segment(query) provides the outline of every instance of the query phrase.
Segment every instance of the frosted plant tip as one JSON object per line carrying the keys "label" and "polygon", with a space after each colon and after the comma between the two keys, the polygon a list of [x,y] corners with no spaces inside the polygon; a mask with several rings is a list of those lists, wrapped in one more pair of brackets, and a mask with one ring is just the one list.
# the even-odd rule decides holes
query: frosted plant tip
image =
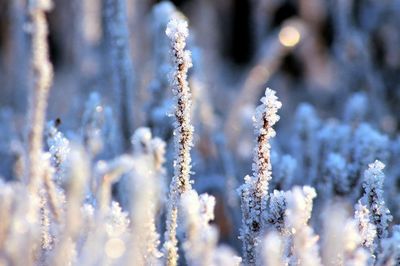
{"label": "frosted plant tip", "polygon": [[187,38],[189,34],[188,28],[188,24],[186,20],[182,19],[173,19],[169,21],[169,22],[166,29],[166,34],[170,39]]}

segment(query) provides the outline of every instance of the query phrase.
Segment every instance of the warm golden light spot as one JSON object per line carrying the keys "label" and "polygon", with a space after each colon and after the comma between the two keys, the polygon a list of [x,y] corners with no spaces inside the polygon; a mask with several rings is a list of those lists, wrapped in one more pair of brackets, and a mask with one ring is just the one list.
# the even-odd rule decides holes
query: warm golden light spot
{"label": "warm golden light spot", "polygon": [[295,27],[291,26],[284,26],[279,33],[279,40],[282,45],[286,47],[292,47],[296,45],[297,45],[300,40],[301,36],[300,33]]}
{"label": "warm golden light spot", "polygon": [[115,259],[120,257],[124,254],[125,250],[126,249],[125,244],[121,239],[117,238],[110,238],[106,243],[105,248],[105,252],[108,257],[112,259]]}

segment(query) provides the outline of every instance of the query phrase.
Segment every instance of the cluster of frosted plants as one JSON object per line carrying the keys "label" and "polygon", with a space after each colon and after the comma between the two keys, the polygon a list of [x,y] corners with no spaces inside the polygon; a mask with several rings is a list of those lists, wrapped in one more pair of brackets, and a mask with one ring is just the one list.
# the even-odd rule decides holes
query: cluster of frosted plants
{"label": "cluster of frosted plants", "polygon": [[[186,47],[189,34],[187,19],[169,2],[159,3],[153,8],[155,44],[153,49],[156,65],[149,89],[152,96],[146,106],[147,123],[134,129],[134,111],[131,103],[134,65],[130,57],[130,42],[124,0],[103,0],[104,31],[109,62],[110,83],[113,89],[113,105],[109,106],[99,93],[93,92],[85,104],[80,129],[76,132],[61,132],[59,119],[46,122],[46,110],[53,79],[53,66],[49,59],[47,11],[53,6],[50,0],[35,0],[27,5],[30,27],[30,56],[32,75],[28,104],[27,133],[24,141],[13,140],[10,146],[15,157],[12,180],[0,180],[0,265],[269,265],[368,265],[387,266],[400,264],[400,214],[397,209],[400,199],[398,184],[400,169],[396,164],[400,146],[400,140],[391,138],[366,122],[368,99],[365,93],[356,93],[348,100],[341,120],[321,119],[312,105],[302,103],[298,108],[286,140],[279,140],[274,128],[280,119],[278,114],[283,106],[274,90],[266,89],[258,107],[253,110],[254,139],[252,173],[236,180],[234,166],[241,156],[225,142],[225,138],[232,140],[241,139],[233,133],[227,138],[220,128],[208,124],[214,115],[207,92],[196,80],[192,81],[189,70],[197,61]],[[226,177],[211,174],[212,159],[208,158],[207,142],[214,142]],[[283,37],[283,44],[291,47],[293,39]],[[291,26],[284,35],[291,35],[295,29]],[[194,182],[192,166],[199,173]],[[175,119],[168,120],[167,113]]]}

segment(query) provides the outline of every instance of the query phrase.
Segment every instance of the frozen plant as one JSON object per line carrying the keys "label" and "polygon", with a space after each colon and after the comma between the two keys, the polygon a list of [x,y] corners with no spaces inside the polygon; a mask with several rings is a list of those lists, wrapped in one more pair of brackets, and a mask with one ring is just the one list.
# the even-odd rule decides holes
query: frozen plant
{"label": "frozen plant", "polygon": [[214,214],[215,198],[207,194],[198,195],[195,190],[190,190],[182,194],[181,201],[183,226],[182,227],[185,232],[185,239],[183,243],[183,248],[187,264],[193,266],[211,266],[240,265],[241,259],[228,247],[221,245],[217,246],[218,242],[218,229],[213,225],[209,224],[214,218]]}
{"label": "frozen plant", "polygon": [[344,111],[344,118],[345,122],[355,126],[360,123],[360,122],[365,120],[366,114],[367,114],[368,100],[366,93],[362,92],[359,92],[352,95],[347,102]]}
{"label": "frozen plant", "polygon": [[[326,205],[322,215],[323,223],[323,233],[321,237],[321,252],[323,265],[352,265],[356,262],[361,262],[364,266],[368,257],[368,252],[362,245],[362,237],[358,229],[357,221],[349,216],[343,203],[334,202]],[[361,257],[360,259],[360,253],[365,254],[363,262]]]}
{"label": "frozen plant", "polygon": [[190,150],[193,145],[192,141],[193,135],[193,127],[191,123],[191,94],[187,79],[187,73],[192,64],[189,50],[185,50],[186,42],[189,33],[188,28],[188,23],[183,19],[173,19],[167,24],[166,34],[170,40],[171,54],[173,62],[173,68],[171,80],[175,103],[174,142],[175,146],[174,175],[170,185],[169,198],[167,209],[167,216],[165,237],[164,250],[165,258],[167,266],[173,266],[177,264],[178,255],[176,233],[178,209],[178,202],[181,194],[191,189],[190,177],[191,171],[191,161]]}
{"label": "frozen plant", "polygon": [[29,178],[30,187],[33,192],[37,190],[43,175],[40,158],[43,148],[43,136],[48,96],[50,88],[52,84],[53,74],[53,67],[49,59],[49,49],[47,41],[48,33],[48,25],[46,19],[46,14],[52,7],[52,0],[30,0],[28,4],[29,16],[32,26],[32,41],[31,45],[32,53],[31,60],[33,76],[33,86],[30,93],[28,110],[29,114],[28,145],[28,167],[27,178]]}
{"label": "frozen plant", "polygon": [[285,220],[286,226],[293,236],[293,240],[292,255],[289,262],[301,266],[318,266],[322,265],[320,256],[319,255],[319,248],[318,244],[319,236],[314,234],[313,228],[308,225],[309,218],[310,219],[313,206],[313,200],[317,195],[315,189],[306,185],[302,188],[295,186],[287,196],[287,209],[286,213],[287,219]]}
{"label": "frozen plant", "polygon": [[122,155],[110,161],[98,161],[95,166],[94,173],[94,178],[91,182],[91,188],[92,192],[95,196],[97,208],[101,211],[105,213],[109,209],[112,198],[111,192],[112,190],[112,185],[118,182],[121,176],[132,171],[134,163],[134,157],[127,155]]}
{"label": "frozen plant", "polygon": [[360,202],[358,202],[355,206],[355,220],[357,221],[358,225],[358,230],[359,230],[362,242],[361,241],[362,245],[369,249],[372,252],[374,248],[374,244],[377,232],[376,230],[376,226],[370,222],[370,212],[368,208]]}
{"label": "frozen plant", "polygon": [[158,233],[156,229],[156,225],[155,221],[157,212],[159,192],[157,185],[157,178],[153,163],[145,156],[139,156],[135,158],[134,171],[128,175],[128,180],[130,181],[124,184],[129,186],[131,190],[129,194],[131,197],[129,204],[130,217],[132,224],[132,231],[129,242],[131,247],[131,252],[127,255],[129,261],[134,261],[140,265],[160,265],[161,263],[160,259],[163,255],[158,249],[160,242]]}
{"label": "frozen plant", "polygon": [[277,157],[275,161],[272,158],[272,163],[274,164],[273,173],[274,178],[271,182],[271,189],[281,190],[282,189],[289,189],[289,186],[293,184],[295,172],[296,172],[297,164],[296,160],[290,155],[285,154],[285,155]]}
{"label": "frozen plant", "polygon": [[364,173],[364,178],[362,186],[364,191],[364,193],[361,199],[361,203],[367,207],[370,213],[370,221],[376,226],[377,234],[378,239],[385,239],[388,235],[388,229],[389,225],[393,218],[389,210],[386,206],[384,199],[383,192],[383,184],[385,176],[383,172],[385,165],[377,160],[373,163],[369,164],[368,169]]}
{"label": "frozen plant", "polygon": [[283,256],[284,246],[284,241],[281,235],[274,231],[270,231],[263,240],[262,245],[263,249],[262,251],[263,261],[263,265],[272,266],[282,266],[287,265],[287,261],[286,263]]}
{"label": "frozen plant", "polygon": [[344,195],[349,192],[349,186],[348,171],[346,162],[344,158],[340,154],[334,153],[330,153],[326,159],[324,165],[322,182],[321,186],[321,190],[325,195],[327,199],[332,195],[338,194],[339,195]]}
{"label": "frozen plant", "polygon": [[82,147],[77,144],[75,144],[71,146],[71,150],[68,156],[67,163],[68,161],[67,174],[66,194],[65,211],[64,216],[61,221],[63,229],[58,236],[58,240],[52,251],[52,256],[49,257],[49,263],[53,265],[60,265],[62,260],[66,264],[74,263],[77,258],[77,251],[76,242],[79,238],[80,234],[80,229],[84,220],[76,219],[76,217],[80,217],[81,213],[81,206],[86,194],[89,177],[89,171],[90,173],[88,158]]}
{"label": "frozen plant", "polygon": [[129,140],[132,132],[133,126],[132,110],[133,92],[132,93],[134,82],[133,78],[134,74],[133,64],[131,56],[130,35],[127,15],[126,0],[103,0],[103,9],[105,20],[105,31],[106,41],[109,49],[111,64],[110,72],[112,70],[112,85],[115,92],[115,108],[117,116],[118,132],[121,138],[122,149],[125,150],[129,145]]}
{"label": "frozen plant", "polygon": [[[83,1],[75,0],[0,0],[0,265],[84,265],[114,266],[129,265],[259,266],[263,265],[390,266],[399,264],[399,231],[400,170],[397,160],[400,155],[399,126],[399,76],[394,75],[400,66],[400,32],[395,30],[400,24],[400,1],[298,0],[189,1],[185,8],[194,30],[189,34],[186,19],[170,1],[118,0]],[[284,121],[279,123],[279,137],[274,139],[281,100],[289,107],[279,112]],[[237,15],[251,11],[245,23],[237,25]],[[235,194],[236,179],[247,172],[244,183]],[[262,103],[254,114],[255,98],[264,93]],[[59,127],[59,119],[45,125],[46,117],[63,119],[63,128]],[[266,84],[279,88],[277,93],[271,90],[261,91]],[[255,28],[259,35],[255,43],[250,33]],[[383,164],[374,160],[388,164],[384,183]],[[234,250],[242,249],[243,263]],[[134,70],[132,57],[141,65]],[[164,165],[165,161],[174,161],[167,169]],[[54,92],[49,94],[54,75]],[[251,119],[254,115],[255,136]],[[24,96],[30,101],[26,107]]]}
{"label": "frozen plant", "polygon": [[51,161],[52,165],[55,169],[55,180],[60,186],[63,182],[65,177],[66,165],[66,160],[68,156],[70,149],[69,145],[69,141],[62,132],[58,130],[57,125],[56,126],[57,121],[52,121],[48,123],[46,131],[47,139],[47,144],[49,148],[49,151],[51,155]]}
{"label": "frozen plant", "polygon": [[349,151],[348,145],[351,137],[351,127],[345,124],[339,123],[339,121],[328,121],[324,123],[318,132],[317,137],[319,145],[319,156],[320,154],[319,163],[319,167],[324,164],[325,160],[326,160],[330,153],[333,153],[341,155],[346,158],[347,158]]}
{"label": "frozen plant", "polygon": [[317,135],[320,125],[320,121],[316,111],[312,105],[303,102],[296,110],[294,129],[295,135],[293,139],[292,150],[298,165],[298,170],[296,178],[302,181],[302,183],[309,184],[311,185],[315,180],[317,173],[318,155],[317,142],[318,144]]}
{"label": "frozen plant", "polygon": [[351,143],[350,150],[350,160],[348,168],[349,170],[349,175],[350,187],[356,193],[354,193],[358,198],[358,191],[362,181],[361,175],[365,171],[369,164],[375,160],[379,160],[385,162],[388,158],[389,155],[387,150],[388,150],[389,141],[388,136],[379,132],[374,129],[368,124],[360,124],[358,128],[354,131],[354,139]]}
{"label": "frozen plant", "polygon": [[285,227],[285,214],[287,207],[286,192],[275,190],[271,193],[270,197],[269,206],[269,211],[267,220],[269,224],[276,228],[274,228],[278,232],[283,235],[285,235],[289,234],[289,233]]}
{"label": "frozen plant", "polygon": [[116,135],[116,130],[113,115],[111,108],[103,103],[103,100],[98,92],[91,92],[88,99],[85,104],[84,112],[82,118],[81,135],[87,151],[91,157],[95,157],[103,151],[109,156],[114,154],[115,151],[119,150],[120,143],[117,143],[115,133]]}
{"label": "frozen plant", "polygon": [[54,169],[51,165],[51,155],[48,153],[42,153],[42,159],[43,165],[42,165],[44,172],[44,179],[43,186],[41,190],[46,198],[45,204],[48,204],[47,208],[48,208],[52,215],[55,221],[59,222],[62,217],[63,213],[63,206],[65,199],[64,191],[60,187],[54,180],[55,173]]}
{"label": "frozen plant", "polygon": [[214,219],[214,214],[215,198],[206,194],[199,195],[193,189],[182,194],[181,201],[183,221],[183,225],[186,235],[183,247],[188,265],[198,266],[205,265],[212,265],[212,260],[218,240],[218,236],[217,229],[209,224],[210,221]]}
{"label": "frozen plant", "polygon": [[152,49],[154,56],[154,76],[149,89],[151,93],[150,101],[147,106],[148,110],[148,125],[152,128],[155,135],[165,137],[172,131],[171,120],[166,118],[171,102],[168,96],[168,94],[170,83],[168,79],[168,75],[171,71],[169,40],[165,33],[169,21],[174,18],[178,18],[182,16],[172,3],[169,1],[162,1],[154,6],[152,11],[153,49]]}
{"label": "frozen plant", "polygon": [[229,265],[236,266],[240,266],[242,261],[242,258],[238,256],[237,255],[231,248],[226,245],[220,245],[216,248],[216,252],[214,254],[214,262],[215,266],[224,266]]}
{"label": "frozen plant", "polygon": [[376,264],[378,266],[395,265],[399,265],[400,263],[400,226],[398,225],[397,225],[393,227],[393,231],[392,236],[383,240],[382,239],[381,245],[382,247],[382,251],[378,256]]}
{"label": "frozen plant", "polygon": [[265,92],[265,96],[261,99],[262,104],[257,107],[254,119],[254,125],[256,137],[256,147],[254,150],[253,164],[252,168],[253,172],[252,176],[246,176],[244,184],[239,189],[241,199],[242,217],[241,239],[243,244],[243,254],[245,263],[251,265],[257,264],[257,250],[261,240],[261,235],[264,227],[263,220],[267,213],[268,203],[268,191],[269,183],[272,177],[271,172],[270,139],[275,136],[275,131],[273,127],[280,117],[276,114],[282,105],[275,94],[275,91],[267,88]]}
{"label": "frozen plant", "polygon": [[142,127],[137,129],[131,139],[133,151],[133,156],[145,156],[151,165],[150,172],[155,178],[155,188],[157,197],[157,209],[163,208],[166,200],[167,191],[168,189],[166,179],[166,169],[164,168],[166,143],[158,137],[152,137],[152,134],[149,128]]}

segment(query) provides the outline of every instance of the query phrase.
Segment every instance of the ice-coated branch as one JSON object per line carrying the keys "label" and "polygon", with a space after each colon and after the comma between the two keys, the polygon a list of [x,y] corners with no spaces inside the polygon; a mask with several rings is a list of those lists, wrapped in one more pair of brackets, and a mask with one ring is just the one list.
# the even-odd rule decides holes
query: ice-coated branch
{"label": "ice-coated branch", "polygon": [[28,171],[27,176],[29,179],[30,187],[33,191],[37,190],[37,187],[40,182],[43,175],[43,170],[41,166],[41,155],[43,147],[43,135],[46,112],[49,91],[52,84],[53,74],[53,67],[49,58],[49,49],[47,41],[48,31],[48,25],[46,19],[46,12],[50,10],[52,6],[51,0],[31,0],[29,3],[29,14],[32,25],[32,62],[33,86],[29,100],[29,108],[28,151]]}
{"label": "ice-coated branch", "polygon": [[277,112],[281,107],[281,103],[276,96],[273,90],[266,88],[265,95],[261,100],[262,104],[257,107],[254,119],[254,124],[257,144],[254,152],[253,173],[252,177],[248,176],[245,177],[245,183],[238,189],[241,197],[242,217],[243,226],[241,230],[241,239],[243,243],[243,247],[244,263],[255,266],[257,258],[257,247],[261,241],[260,236],[263,225],[263,218],[266,214],[267,207],[269,182],[272,178],[271,174],[270,139],[276,135],[273,127],[279,119]]}
{"label": "ice-coated branch", "polygon": [[188,23],[182,19],[174,19],[167,24],[166,34],[170,40],[171,54],[173,60],[172,87],[175,103],[175,125],[174,132],[175,144],[174,175],[170,185],[169,200],[167,211],[167,217],[164,250],[166,262],[167,266],[172,266],[177,264],[178,255],[176,244],[177,244],[176,233],[178,209],[178,201],[181,194],[191,189],[190,179],[191,165],[191,161],[190,150],[193,145],[192,141],[193,135],[193,127],[191,123],[191,94],[187,79],[187,74],[188,70],[192,65],[190,52],[185,50],[186,42],[188,35]]}
{"label": "ice-coated branch", "polygon": [[385,166],[382,162],[377,160],[373,163],[369,164],[368,168],[364,173],[364,180],[362,185],[364,190],[364,194],[360,201],[364,205],[367,207],[370,213],[370,219],[372,223],[376,226],[377,233],[377,237],[380,239],[386,238],[388,235],[388,227],[393,218],[389,210],[386,206],[383,195],[383,185],[385,174],[384,176],[383,170]]}

